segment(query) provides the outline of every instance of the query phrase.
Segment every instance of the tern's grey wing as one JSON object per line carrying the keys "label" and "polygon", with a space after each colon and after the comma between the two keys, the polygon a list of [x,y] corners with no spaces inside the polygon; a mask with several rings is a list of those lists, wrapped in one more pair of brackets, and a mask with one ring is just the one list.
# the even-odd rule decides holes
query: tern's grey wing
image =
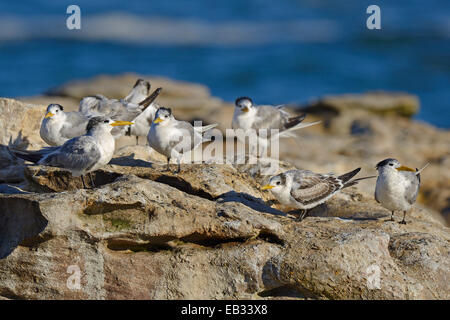
{"label": "tern's grey wing", "polygon": [[88,171],[100,160],[101,155],[94,138],[87,136],[83,136],[75,138],[68,141],[56,150],[50,153],[39,162],[39,164],[59,167],[75,171]]}
{"label": "tern's grey wing", "polygon": [[342,183],[334,176],[318,174],[305,170],[299,170],[295,172],[291,191],[291,195],[295,200],[304,205],[308,205],[325,199],[332,195],[342,188]]}
{"label": "tern's grey wing", "polygon": [[416,200],[419,191],[420,183],[420,174],[418,175],[412,172],[401,171],[402,174],[405,175],[410,182],[410,184],[406,187],[405,191],[405,195],[404,195],[406,200],[409,204],[413,204]]}
{"label": "tern's grey wing", "polygon": [[194,128],[189,122],[183,121],[177,121],[175,128],[179,130],[183,130],[184,133],[182,137],[178,141],[173,144],[177,145],[176,149],[179,153],[181,150],[185,150],[185,151],[194,149],[196,146],[202,142],[202,136],[198,132],[194,130]]}
{"label": "tern's grey wing", "polygon": [[378,176],[376,184],[376,186],[374,194],[375,200],[379,203],[381,203],[377,196],[378,192],[378,188],[379,182],[378,180],[381,178]]}
{"label": "tern's grey wing", "polygon": [[107,101],[100,102],[100,109],[101,113],[110,118],[114,120],[125,121],[130,121],[135,118],[142,112],[138,105],[124,102],[125,101],[112,100]]}
{"label": "tern's grey wing", "polygon": [[283,126],[286,121],[286,117],[287,113],[277,108],[270,106],[258,106],[257,109],[256,118],[252,126],[252,128],[256,130],[261,129],[275,129],[282,130]]}
{"label": "tern's grey wing", "polygon": [[89,118],[83,114],[79,112],[70,112],[66,114],[67,118],[66,119],[66,124],[61,129],[60,134],[64,137],[69,138],[77,137],[85,134],[87,125]]}
{"label": "tern's grey wing", "polygon": [[98,97],[94,96],[87,96],[89,97],[85,97],[80,101],[79,108],[79,112],[86,116],[94,116],[98,115],[98,112],[99,104],[102,99]]}

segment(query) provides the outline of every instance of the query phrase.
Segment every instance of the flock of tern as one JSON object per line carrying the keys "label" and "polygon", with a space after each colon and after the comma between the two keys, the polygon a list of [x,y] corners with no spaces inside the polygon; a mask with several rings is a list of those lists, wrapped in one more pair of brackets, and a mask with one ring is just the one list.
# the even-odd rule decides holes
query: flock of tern
{"label": "flock of tern", "polygon": [[[49,146],[37,151],[10,149],[11,153],[20,158],[41,165],[59,167],[71,172],[73,176],[80,176],[85,189],[86,185],[83,176],[88,174],[91,184],[94,188],[91,173],[109,163],[113,156],[115,148],[115,139],[125,135],[135,136],[137,142],[139,137],[146,137],[150,147],[167,157],[167,171],[171,158],[175,159],[178,165],[176,173],[180,172],[180,163],[183,153],[193,150],[208,139],[203,136],[205,132],[214,128],[217,124],[193,127],[189,122],[176,120],[171,109],[158,105],[155,101],[163,88],[158,88],[152,94],[150,82],[139,78],[129,94],[123,100],[111,99],[99,94],[83,98],[77,112],[66,112],[60,104],[49,104],[41,124],[40,135]],[[268,183],[262,189],[271,191],[280,203],[300,210],[300,219],[304,218],[308,210],[322,204],[342,189],[356,184],[361,180],[377,177],[375,176],[352,179],[362,168],[341,175],[315,173],[308,170],[290,170],[271,177]],[[293,136],[293,131],[311,126],[321,122],[302,123],[306,115],[292,116],[280,106],[254,105],[252,99],[244,96],[236,100],[231,129],[256,130],[259,149],[264,151],[272,139]],[[404,211],[403,220],[399,223],[406,223],[405,216],[417,198],[420,185],[420,173],[426,166],[420,170],[403,166],[395,159],[389,158],[377,163],[378,177],[376,181],[375,198],[381,205],[392,212],[391,221],[395,211]],[[262,135],[257,132],[262,129],[266,129],[266,134]]]}

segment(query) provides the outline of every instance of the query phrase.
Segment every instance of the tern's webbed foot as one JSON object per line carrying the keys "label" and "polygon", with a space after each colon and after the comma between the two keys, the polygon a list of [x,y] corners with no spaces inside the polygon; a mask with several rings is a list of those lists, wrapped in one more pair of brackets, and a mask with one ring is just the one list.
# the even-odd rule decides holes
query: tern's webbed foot
{"label": "tern's webbed foot", "polygon": [[403,224],[406,225],[407,224],[405,220],[403,220],[399,222],[399,224]]}

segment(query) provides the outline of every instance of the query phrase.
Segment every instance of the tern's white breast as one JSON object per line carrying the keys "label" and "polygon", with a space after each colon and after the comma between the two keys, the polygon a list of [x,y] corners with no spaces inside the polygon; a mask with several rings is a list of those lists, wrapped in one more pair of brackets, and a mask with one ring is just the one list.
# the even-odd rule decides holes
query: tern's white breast
{"label": "tern's white breast", "polygon": [[95,137],[97,145],[99,149],[100,153],[100,159],[96,165],[92,168],[92,172],[100,168],[109,163],[113,156],[115,148],[115,140],[111,134],[109,133],[102,133]]}
{"label": "tern's white breast", "polygon": [[64,123],[55,119],[44,118],[41,124],[40,131],[40,136],[45,142],[51,146],[58,146],[64,144],[68,139],[61,136],[61,129]]}
{"label": "tern's white breast", "polygon": [[405,211],[410,209],[411,205],[405,198],[405,193],[406,189],[410,183],[404,176],[398,173],[391,171],[388,172],[380,173],[377,179],[375,194],[376,194],[376,198],[385,208],[389,210],[394,211],[400,210]]}
{"label": "tern's white breast", "polygon": [[164,126],[159,124],[158,125],[154,124],[150,129],[148,136],[148,141],[150,146],[158,152],[170,158],[172,155],[172,149],[171,144],[170,146],[171,141],[177,141],[184,133],[180,130],[179,130],[172,126],[168,125]]}

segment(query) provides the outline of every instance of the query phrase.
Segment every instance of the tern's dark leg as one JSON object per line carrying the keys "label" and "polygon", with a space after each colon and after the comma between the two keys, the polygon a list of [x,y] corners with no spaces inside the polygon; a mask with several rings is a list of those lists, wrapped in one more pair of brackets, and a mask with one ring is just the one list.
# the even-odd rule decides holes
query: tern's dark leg
{"label": "tern's dark leg", "polygon": [[83,186],[84,189],[87,189],[86,186],[83,176],[84,175],[79,176],[81,177],[81,179]]}
{"label": "tern's dark leg", "polygon": [[304,209],[301,216],[301,220],[302,220],[307,216],[308,210],[306,209]]}
{"label": "tern's dark leg", "polygon": [[405,219],[406,215],[406,211],[404,211],[404,213],[403,220],[398,223],[402,224],[406,224],[406,220]]}
{"label": "tern's dark leg", "polygon": [[167,158],[167,166],[165,170],[163,171],[170,171],[170,163],[169,165],[170,161],[170,158]]}
{"label": "tern's dark leg", "polygon": [[394,211],[392,211],[391,214],[391,219],[388,221],[394,221]]}
{"label": "tern's dark leg", "polygon": [[307,210],[303,209],[299,209],[299,218],[298,216],[297,221],[302,221],[305,217],[307,213]]}
{"label": "tern's dark leg", "polygon": [[136,145],[139,145],[139,138],[140,137],[136,136]]}
{"label": "tern's dark leg", "polygon": [[177,159],[177,171],[174,173],[179,173],[181,169],[180,160],[181,159]]}
{"label": "tern's dark leg", "polygon": [[93,188],[95,188],[95,184],[93,179],[92,176],[91,172],[89,172],[88,174],[90,181],[92,189]]}

